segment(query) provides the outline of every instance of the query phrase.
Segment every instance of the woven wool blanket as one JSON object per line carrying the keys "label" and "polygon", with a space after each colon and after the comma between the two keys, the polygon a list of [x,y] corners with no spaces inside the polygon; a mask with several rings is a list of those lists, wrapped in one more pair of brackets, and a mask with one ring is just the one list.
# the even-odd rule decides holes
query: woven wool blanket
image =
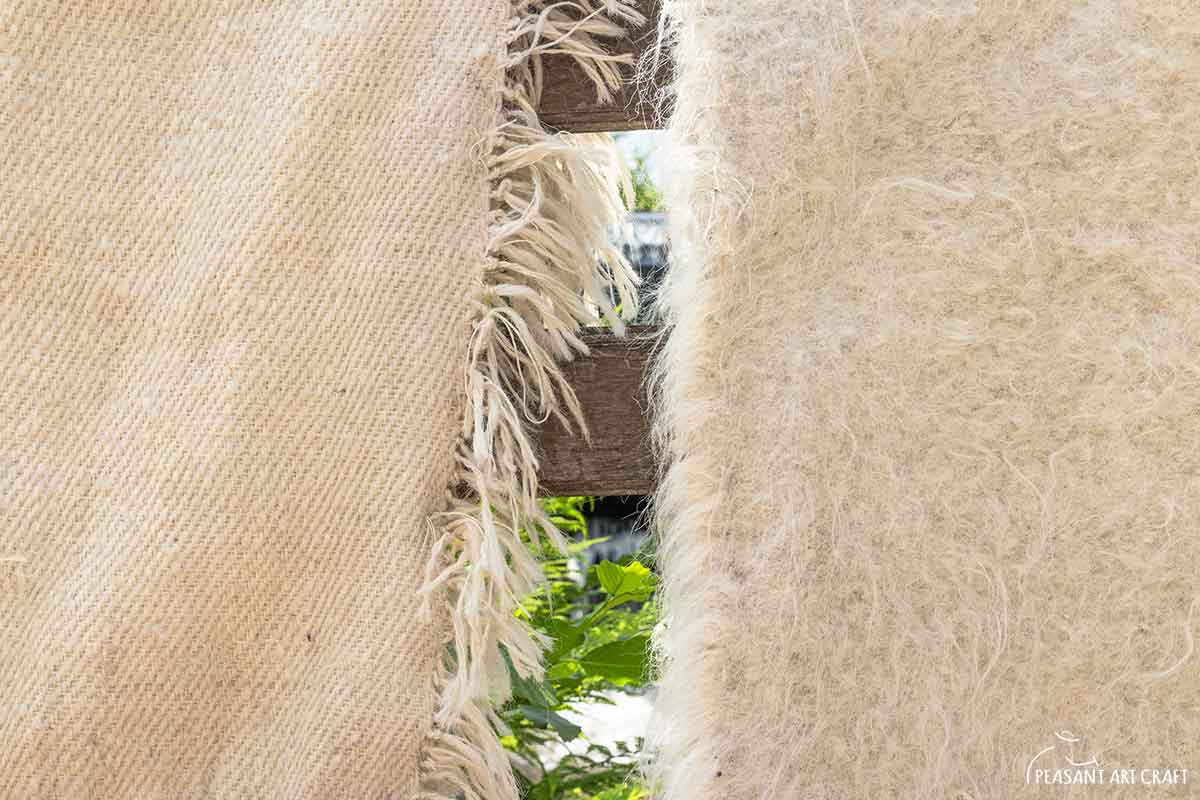
{"label": "woven wool blanket", "polygon": [[604,248],[604,226],[617,212],[605,149],[572,148],[536,122],[536,59],[555,51],[586,63],[603,96],[618,76],[602,45],[636,15],[620,4],[440,0],[436,2],[79,4],[32,0],[0,9],[0,757],[0,798],[480,797],[515,800],[515,784],[493,729],[491,703],[506,696],[502,643],[522,673],[537,674],[538,648],[511,611],[538,573],[515,531],[543,527],[525,419],[572,411],[555,362],[583,349],[571,332],[607,307],[603,285],[622,280],[619,257]]}
{"label": "woven wool blanket", "polygon": [[1190,3],[1052,0],[1019,3],[748,0],[677,0],[669,5],[677,78],[672,126],[674,272],[665,291],[673,327],[658,366],[659,423],[669,463],[659,497],[666,612],[652,771],[666,800],[1087,797],[1195,797],[1200,776],[1200,465],[1200,15]]}

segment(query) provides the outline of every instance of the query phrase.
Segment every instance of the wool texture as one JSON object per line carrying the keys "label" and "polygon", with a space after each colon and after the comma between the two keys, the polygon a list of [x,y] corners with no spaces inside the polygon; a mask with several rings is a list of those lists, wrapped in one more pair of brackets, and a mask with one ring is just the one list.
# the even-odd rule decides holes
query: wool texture
{"label": "wool texture", "polygon": [[[667,800],[834,798],[1196,797],[1200,761],[1200,364],[1200,15],[1190,3],[1095,0],[876,2],[757,0],[673,0],[665,33],[677,59],[668,157],[674,261],[664,299],[671,328],[656,366],[657,432],[667,463],[657,500],[665,614],[658,638],[662,679],[649,743],[658,796]],[[1040,786],[1036,770],[1069,769],[1095,758],[1105,785]],[[1113,785],[1111,770],[1189,769],[1188,784]]]}
{"label": "wool texture", "polygon": [[496,734],[504,727],[494,710],[511,696],[510,666],[521,677],[542,679],[541,649],[549,643],[516,615],[520,603],[543,579],[541,568],[525,542],[547,539],[565,552],[565,540],[538,503],[537,449],[526,428],[553,417],[586,437],[588,433],[577,398],[558,365],[588,351],[578,334],[581,327],[607,321],[618,335],[624,332],[623,317],[613,309],[614,293],[625,317],[637,314],[634,273],[606,232],[624,213],[624,197],[634,196],[628,177],[610,137],[554,135],[541,127],[536,111],[541,92],[541,57],[554,54],[572,58],[592,79],[599,101],[608,101],[621,80],[620,66],[634,61],[629,53],[611,53],[605,46],[645,20],[630,2],[522,2],[506,31],[506,78],[499,118],[486,144],[491,192],[486,266],[476,295],[467,374],[467,403],[457,455],[459,484],[448,509],[432,518],[440,534],[432,550],[422,594],[451,609],[448,661],[438,673],[440,701],[426,744],[421,798],[432,800],[517,800],[518,790],[507,754]]}
{"label": "wool texture", "polygon": [[0,11],[0,634],[0,798],[516,797],[487,703],[504,697],[501,644],[524,674],[537,673],[538,643],[512,618],[512,605],[538,573],[518,555],[516,528],[535,520],[536,464],[524,423],[576,409],[554,363],[584,349],[572,332],[603,311],[601,283],[627,284],[620,258],[594,259],[617,207],[608,148],[543,133],[534,113],[540,55],[561,51],[589,65],[602,93],[614,84],[618,61],[603,46],[633,14],[621,4],[484,1],[313,3],[70,3],[29,0]]}

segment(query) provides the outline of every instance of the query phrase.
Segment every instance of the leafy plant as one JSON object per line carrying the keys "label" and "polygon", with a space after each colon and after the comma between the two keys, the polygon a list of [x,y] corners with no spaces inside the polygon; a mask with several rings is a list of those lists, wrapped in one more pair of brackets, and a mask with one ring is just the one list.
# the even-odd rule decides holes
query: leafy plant
{"label": "leafy plant", "polygon": [[634,194],[633,203],[627,203],[631,211],[653,212],[662,210],[663,202],[662,194],[651,178],[648,166],[648,155],[644,153],[638,153],[633,156],[634,163],[630,169],[630,176]]}
{"label": "leafy plant", "polygon": [[[539,551],[547,578],[544,588],[525,601],[519,613],[553,642],[545,655],[545,678],[539,682],[518,676],[509,661],[514,696],[499,713],[507,729],[502,741],[514,755],[523,797],[532,800],[644,800],[646,789],[630,776],[642,741],[618,742],[613,749],[584,739],[581,728],[562,714],[584,703],[610,703],[609,692],[641,693],[645,681],[650,631],[657,618],[651,598],[656,582],[654,574],[639,561],[626,559],[624,563],[601,562],[582,576],[573,573],[574,557],[595,540],[587,540],[585,511],[593,501],[589,498],[576,497],[545,500],[545,507],[560,528],[581,537],[564,556],[550,549]],[[563,752],[568,742],[575,745],[555,763],[546,756]]]}

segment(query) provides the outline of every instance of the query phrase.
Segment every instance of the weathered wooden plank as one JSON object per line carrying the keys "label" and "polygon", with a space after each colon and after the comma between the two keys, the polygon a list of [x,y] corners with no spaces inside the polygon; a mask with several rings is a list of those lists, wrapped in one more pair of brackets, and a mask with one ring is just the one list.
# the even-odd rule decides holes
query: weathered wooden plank
{"label": "weathered wooden plank", "polygon": [[[580,401],[591,436],[589,440],[568,431],[557,421],[549,421],[535,432],[540,460],[540,487],[545,496],[583,495],[618,496],[651,494],[655,481],[655,466],[650,444],[646,375],[658,329],[653,326],[632,327],[625,338],[616,337],[607,329],[591,329],[582,335],[592,352],[565,366],[565,372]],[[638,87],[632,82],[632,70],[626,71],[630,78],[612,104],[598,104],[591,82],[569,57],[551,56],[544,60],[543,92],[539,108],[540,119],[549,128],[573,132],[608,132],[657,128],[658,123],[653,102],[653,89],[670,81],[670,62],[662,58],[662,68],[648,86]],[[632,52],[638,60],[654,44],[657,34],[660,0],[641,0],[640,4],[648,22],[628,40],[614,45],[614,51]]]}
{"label": "weathered wooden plank", "polygon": [[[669,59],[664,58],[658,75],[641,92],[632,80],[632,68],[625,68],[629,79],[614,102],[604,105],[598,104],[592,83],[568,56],[547,56],[543,62],[544,69],[543,92],[539,108],[540,120],[549,128],[573,132],[604,132],[660,128],[655,116],[651,87],[665,85],[669,82],[670,70]],[[631,34],[630,39],[613,45],[613,52],[632,52],[638,59],[656,42],[660,0],[640,0],[640,9],[647,17],[646,25]]]}
{"label": "weathered wooden plank", "polygon": [[545,496],[589,495],[608,496],[641,495],[651,493],[655,482],[655,467],[650,444],[648,407],[645,378],[658,332],[657,326],[634,326],[623,339],[604,329],[589,329],[583,337],[591,352],[566,366],[565,372],[581,403],[584,417],[591,434],[590,443],[577,434],[569,434],[558,421],[549,421],[537,431],[541,490]]}

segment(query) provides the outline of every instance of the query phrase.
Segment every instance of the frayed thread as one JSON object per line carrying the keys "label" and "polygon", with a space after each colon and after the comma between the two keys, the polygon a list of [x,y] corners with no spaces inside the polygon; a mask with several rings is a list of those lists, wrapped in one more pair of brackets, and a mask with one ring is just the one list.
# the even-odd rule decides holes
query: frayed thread
{"label": "frayed thread", "polygon": [[446,659],[436,678],[440,701],[423,750],[421,795],[425,800],[516,800],[517,788],[507,753],[497,737],[504,727],[494,709],[511,695],[506,656],[520,676],[542,678],[541,653],[547,643],[513,613],[543,577],[522,536],[564,547],[562,536],[538,504],[538,459],[527,427],[554,419],[587,435],[579,404],[559,365],[588,350],[577,334],[580,328],[606,318],[618,334],[624,331],[608,286],[627,315],[636,312],[635,278],[620,252],[608,242],[606,231],[625,212],[620,190],[633,197],[620,158],[607,137],[553,134],[542,128],[536,111],[543,84],[542,56],[558,53],[574,59],[594,83],[599,100],[607,101],[620,83],[620,65],[632,63],[631,55],[611,55],[603,46],[645,20],[626,1],[524,2],[517,2],[505,35],[506,55],[502,108],[485,147],[492,195],[487,257],[476,295],[466,375],[467,406],[457,452],[457,483],[446,510],[430,519],[436,537],[423,591],[428,609],[446,607],[452,632]]}

